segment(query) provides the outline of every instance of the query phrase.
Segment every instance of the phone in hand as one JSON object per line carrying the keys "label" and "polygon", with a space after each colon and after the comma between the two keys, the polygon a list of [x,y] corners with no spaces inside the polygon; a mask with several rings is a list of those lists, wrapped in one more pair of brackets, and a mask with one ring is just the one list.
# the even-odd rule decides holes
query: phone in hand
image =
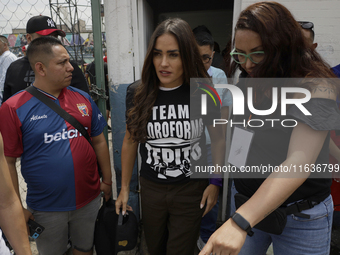
{"label": "phone in hand", "polygon": [[29,219],[27,224],[28,224],[30,234],[29,232],[29,234],[32,238],[37,239],[44,230],[45,228],[36,222],[36,221]]}

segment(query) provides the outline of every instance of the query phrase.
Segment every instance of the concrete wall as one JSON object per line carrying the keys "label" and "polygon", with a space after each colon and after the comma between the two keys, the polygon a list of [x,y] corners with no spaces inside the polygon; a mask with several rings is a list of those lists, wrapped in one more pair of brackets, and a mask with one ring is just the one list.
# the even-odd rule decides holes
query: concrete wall
{"label": "concrete wall", "polygon": [[230,39],[232,34],[231,27],[232,29],[232,19],[233,15],[232,10],[216,10],[212,11],[211,10],[207,11],[199,11],[185,12],[181,12],[161,13],[158,19],[162,21],[170,17],[178,17],[183,19],[188,22],[192,29],[200,25],[205,25],[211,32],[215,41],[219,44],[221,52],[223,50]]}
{"label": "concrete wall", "polygon": [[[280,0],[276,2],[279,2],[289,9],[297,20],[306,21],[310,21],[314,23],[315,40],[318,44],[317,50],[332,67],[340,63],[340,35],[339,31],[340,17],[340,0]],[[242,1],[241,8],[242,10],[251,4],[259,1],[256,0],[235,0],[235,2]]]}
{"label": "concrete wall", "polygon": [[[114,169],[115,169],[118,195],[121,187],[121,149],[125,132],[125,99],[127,86],[135,81],[135,69],[136,63],[135,59],[138,55],[138,41],[133,33],[138,34],[136,30],[137,6],[137,0],[105,0],[105,18],[107,43],[108,69],[110,95],[111,113],[111,122],[113,147]],[[130,185],[130,195],[128,204],[132,206],[134,212],[139,218],[139,209],[138,194],[136,190],[138,183],[137,167],[135,167],[133,176]]]}

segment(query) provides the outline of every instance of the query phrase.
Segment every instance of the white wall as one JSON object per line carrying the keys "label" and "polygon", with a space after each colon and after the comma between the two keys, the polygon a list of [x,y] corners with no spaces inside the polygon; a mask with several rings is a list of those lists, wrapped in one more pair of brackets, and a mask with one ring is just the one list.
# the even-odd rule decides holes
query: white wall
{"label": "white wall", "polygon": [[124,0],[117,0],[113,1],[109,0],[105,0],[105,13],[106,35],[108,63],[109,70],[108,68],[109,83],[115,87],[121,84],[131,84],[134,80],[134,60],[133,56],[134,52],[133,30],[132,7],[132,0],[128,1]]}
{"label": "white wall", "polygon": [[[340,63],[340,35],[339,31],[340,17],[340,0],[278,0],[276,1],[282,4],[289,9],[297,20],[304,21],[310,21],[314,23],[315,40],[318,44],[317,50],[332,67]],[[242,1],[241,9],[244,9],[251,4],[259,1],[256,0],[233,0],[236,2]]]}
{"label": "white wall", "polygon": [[205,11],[193,11],[181,12],[161,13],[159,18],[162,21],[170,17],[178,17],[188,22],[192,29],[200,25],[205,25],[211,32],[215,41],[219,44],[221,52],[222,51],[231,38],[232,19],[233,13],[232,15],[232,10],[209,10]]}
{"label": "white wall", "polygon": [[[144,59],[147,51],[149,40],[154,30],[153,19],[153,11],[149,4],[148,4],[146,0],[139,0],[137,1],[138,5],[138,29],[139,51],[139,62],[140,74],[144,63]],[[136,79],[140,79],[140,75],[138,78],[136,74]]]}

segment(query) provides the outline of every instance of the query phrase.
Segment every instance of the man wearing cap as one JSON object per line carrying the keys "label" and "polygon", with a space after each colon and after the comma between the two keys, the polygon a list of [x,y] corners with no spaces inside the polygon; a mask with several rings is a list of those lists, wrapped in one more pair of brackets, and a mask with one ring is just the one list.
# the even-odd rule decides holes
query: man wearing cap
{"label": "man wearing cap", "polygon": [[3,94],[5,78],[6,72],[11,63],[17,59],[17,58],[14,54],[9,51],[9,43],[6,37],[2,35],[0,35],[0,107],[2,103],[2,94]]}
{"label": "man wearing cap", "polygon": [[[22,90],[31,85],[35,78],[34,72],[30,66],[29,62],[26,56],[12,63],[9,67],[7,71],[4,85],[3,102],[16,93]],[[57,28],[55,23],[50,17],[46,16],[34,16],[27,21],[26,30],[27,33],[26,38],[28,44],[36,38],[44,36],[51,36],[55,37],[59,36],[64,37],[66,36],[65,32]],[[71,61],[73,68],[71,86],[78,88],[88,93],[89,93],[88,85],[84,75],[81,70],[75,62]]]}

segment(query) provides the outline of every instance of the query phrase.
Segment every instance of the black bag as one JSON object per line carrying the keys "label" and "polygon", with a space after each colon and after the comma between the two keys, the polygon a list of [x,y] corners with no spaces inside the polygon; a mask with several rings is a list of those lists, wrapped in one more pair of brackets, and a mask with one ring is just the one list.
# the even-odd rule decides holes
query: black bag
{"label": "black bag", "polygon": [[95,248],[97,255],[116,255],[118,252],[131,250],[135,248],[137,244],[139,231],[138,226],[138,222],[136,217],[132,211],[128,211],[124,217],[120,211],[119,215],[116,214],[115,201],[110,198],[107,202],[103,201],[103,204],[98,213],[97,220],[96,220],[94,236],[94,242]]}
{"label": "black bag", "polygon": [[[280,235],[283,231],[285,227],[287,220],[287,216],[285,208],[278,208],[270,214],[256,225],[253,227],[255,228],[268,233],[273,234]],[[235,201],[236,209],[237,209],[249,199],[248,197],[239,193],[238,193],[233,197],[235,197]]]}
{"label": "black bag", "polygon": [[116,228],[118,221],[118,215],[116,214],[115,201],[110,198],[107,202],[103,201],[103,204],[100,209],[98,213],[97,219],[95,224],[94,241],[95,248],[97,255],[115,255],[115,248],[116,232]]}

